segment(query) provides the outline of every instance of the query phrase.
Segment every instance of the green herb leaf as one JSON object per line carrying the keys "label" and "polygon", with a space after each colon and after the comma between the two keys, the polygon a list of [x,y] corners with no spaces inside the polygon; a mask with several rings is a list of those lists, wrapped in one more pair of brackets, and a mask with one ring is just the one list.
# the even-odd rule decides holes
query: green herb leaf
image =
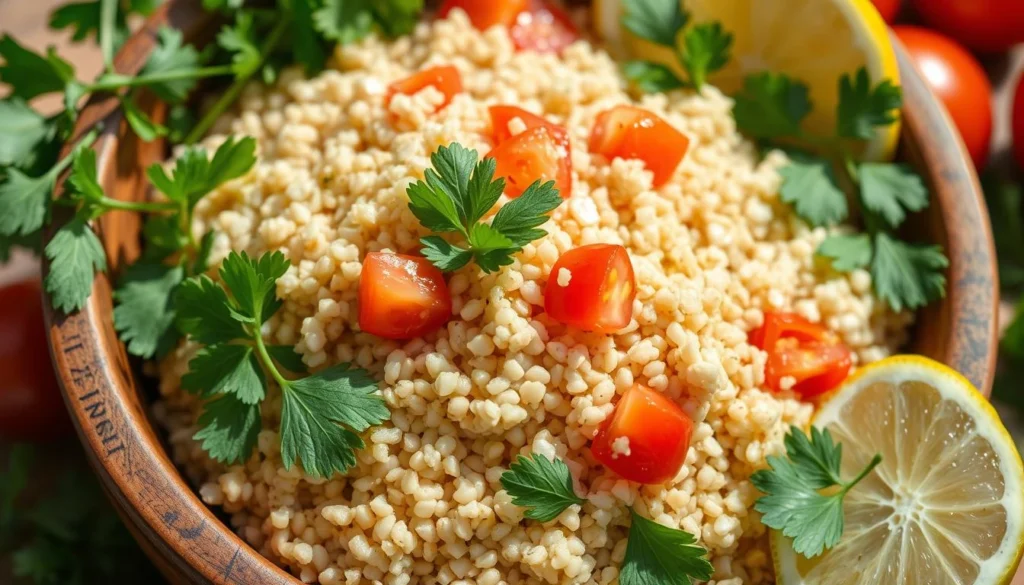
{"label": "green herb leaf", "polygon": [[[200,67],[200,57],[198,52],[192,45],[183,45],[183,32],[169,27],[162,27],[157,32],[157,43],[142,70],[141,75],[154,75],[172,72],[194,72]],[[171,81],[164,81],[147,86],[162,99],[169,102],[176,103],[184,101],[197,82],[196,77],[185,77]]]}
{"label": "green herb leaf", "polygon": [[418,22],[424,9],[424,0],[386,0],[372,3],[377,23],[385,31],[387,35],[393,38],[411,33]]}
{"label": "green herb leaf", "polygon": [[673,0],[631,0],[624,3],[625,13],[622,18],[622,25],[628,30],[639,37],[656,44],[675,48],[677,32],[684,27],[688,19],[688,15],[683,9],[680,2]]}
{"label": "green herb leaf", "polygon": [[451,244],[438,236],[428,236],[421,239],[423,256],[443,272],[451,272],[466,266],[474,257],[473,251]]}
{"label": "green herb leaf", "polygon": [[256,444],[262,424],[259,404],[246,404],[232,395],[222,395],[205,404],[197,423],[201,428],[194,436],[211,458],[226,464],[236,464],[247,460]]}
{"label": "green herb leaf", "polygon": [[177,289],[175,297],[175,306],[177,313],[177,325],[180,330],[202,344],[211,345],[249,337],[241,323],[233,317],[229,300],[223,288],[204,274],[184,281]]}
{"label": "green herb leaf", "polygon": [[[800,554],[812,558],[837,545],[844,530],[843,501],[846,494],[881,462],[881,455],[876,455],[858,477],[849,482],[843,482],[839,476],[842,453],[841,445],[835,444],[828,430],[821,431],[812,428],[810,438],[797,427],[792,427],[785,439],[787,457],[770,456],[766,459],[771,469],[758,471],[751,476],[751,481],[756,488],[766,494],[757,500],[754,508],[763,514],[762,521],[765,525],[782,531],[784,535],[793,539],[793,549]],[[825,492],[820,490],[837,487]]]}
{"label": "green herb leaf", "polygon": [[739,130],[752,137],[765,139],[796,136],[800,134],[800,123],[811,111],[807,85],[783,75],[766,72],[746,76],[744,80],[744,88],[735,97],[734,116]]}
{"label": "green herb leaf", "polygon": [[623,71],[626,78],[639,90],[646,93],[654,93],[665,92],[686,87],[670,68],[662,64],[639,60],[633,60],[624,64]]}
{"label": "green herb leaf", "polygon": [[176,315],[173,303],[175,290],[185,277],[184,270],[179,266],[169,266],[157,263],[135,262],[123,273],[113,297],[118,302],[113,312],[114,324],[129,353],[147,359],[163,357],[174,348],[181,336],[175,326]]}
{"label": "green herb leaf", "polygon": [[282,303],[276,296],[276,281],[284,275],[290,264],[281,251],[265,254],[257,259],[251,258],[244,252],[230,254],[223,262],[220,271],[221,279],[231,292],[240,312],[247,317],[255,324],[261,324],[271,317],[280,307]]}
{"label": "green herb leaf", "polygon": [[232,60],[232,69],[236,77],[240,79],[246,78],[255,73],[262,66],[262,60],[251,13],[238,12],[234,26],[224,26],[217,37],[217,44],[233,55]]}
{"label": "green herb leaf", "polygon": [[10,236],[0,235],[0,262],[5,262],[10,259],[14,249],[18,248],[33,252],[38,255],[41,249],[42,240],[42,236],[40,232],[34,232],[24,236]]}
{"label": "green herb leaf", "polygon": [[723,68],[729,62],[731,49],[733,42],[733,35],[725,30],[719,22],[711,22],[697,25],[687,30],[683,35],[680,59],[689,76],[689,80],[698,91],[706,81],[708,75]]}
{"label": "green herb leaf", "polygon": [[240,8],[244,5],[244,0],[202,0],[202,4],[205,9],[210,10],[232,11]]}
{"label": "green herb leaf", "polygon": [[863,205],[870,211],[879,215],[893,228],[898,227],[906,217],[906,213],[920,211],[928,206],[928,191],[920,177],[907,164],[881,163],[864,163],[859,166],[858,173],[861,185],[860,196]]}
{"label": "green herb leaf", "polygon": [[526,508],[525,517],[542,522],[548,522],[555,519],[567,508],[572,505],[581,505],[586,501],[575,494],[573,486],[573,479],[567,465],[560,459],[549,459],[542,455],[537,454],[528,458],[520,455],[500,477],[501,485],[511,497],[514,505]]}
{"label": "green herb leaf", "polygon": [[948,266],[948,261],[940,246],[912,244],[897,240],[882,231],[874,237],[874,255],[871,266],[871,272],[876,295],[889,304],[894,310],[917,309],[944,296],[946,283],[945,270]]}
{"label": "green herb leaf", "polygon": [[91,293],[95,272],[106,270],[106,257],[101,243],[82,218],[75,218],[58,230],[45,249],[45,255],[49,262],[49,270],[44,280],[44,287],[49,294],[54,307],[67,314],[82,308]]}
{"label": "green herb leaf", "polygon": [[[50,28],[57,30],[71,29],[72,41],[80,42],[97,35],[100,26],[101,0],[92,0],[90,1],[65,4],[56,9],[51,15],[49,23]],[[114,42],[115,49],[120,47],[130,34],[127,22],[127,17],[134,14],[147,17],[155,8],[159,4],[159,0],[130,0],[117,2],[117,11],[115,19]]]}
{"label": "green herb leaf", "polygon": [[33,168],[37,164],[36,153],[40,148],[45,148],[47,143],[53,140],[56,130],[54,122],[43,117],[30,108],[25,101],[19,98],[0,100],[0,136],[4,137],[0,142],[0,167],[15,167],[23,169]]}
{"label": "green herb leaf", "polygon": [[52,170],[39,177],[29,177],[16,168],[10,168],[7,172],[7,180],[0,184],[0,236],[22,236],[38,232],[43,226],[49,215],[52,194],[56,185],[56,175]]}
{"label": "green herb leaf", "polygon": [[46,55],[42,55],[23,47],[7,34],[0,38],[0,56],[6,61],[0,68],[0,81],[9,84],[11,88],[10,96],[29,100],[40,95],[53,92],[63,92],[66,84],[74,79],[74,68],[66,61],[57,56],[53,47],[48,48]]}
{"label": "green herb leaf", "polygon": [[190,392],[207,398],[222,394],[230,394],[246,405],[257,405],[266,397],[267,381],[252,347],[248,345],[221,344],[202,348],[189,363],[189,371],[181,378],[181,387]]}
{"label": "green herb leaf", "polygon": [[308,371],[300,353],[296,353],[294,346],[278,345],[266,346],[269,354],[276,363],[288,371],[299,374],[304,374]]}
{"label": "green herb leaf", "polygon": [[160,164],[153,164],[147,171],[147,175],[153,185],[171,200],[179,202],[188,202],[190,209],[209,192],[228,181],[245,175],[256,162],[256,142],[252,137],[246,137],[238,140],[233,136],[219,146],[211,161],[205,149],[198,147],[189,147],[178,158],[170,177]]}
{"label": "green herb leaf", "polygon": [[828,258],[832,261],[832,265],[835,270],[842,272],[850,272],[856,269],[867,267],[871,261],[873,250],[870,236],[866,234],[833,234],[823,241],[815,253],[820,256]]}
{"label": "green herb leaf", "polygon": [[780,198],[793,206],[798,215],[815,227],[835,224],[846,219],[849,212],[846,196],[839,186],[830,161],[816,156],[793,152],[790,163],[778,170],[783,179],[780,191]]}
{"label": "green herb leaf", "polygon": [[837,134],[842,137],[866,140],[873,138],[876,127],[890,125],[898,119],[898,112],[902,105],[902,94],[900,88],[887,79],[872,88],[867,69],[861,66],[852,78],[847,73],[842,76],[839,83],[839,99],[837,107]]}
{"label": "green herb leaf", "polygon": [[697,544],[697,539],[686,531],[667,527],[641,516],[630,507],[631,519],[626,551],[619,574],[619,585],[689,585],[696,581],[708,581],[712,576],[715,570],[707,558],[707,551]]}
{"label": "green herb leaf", "polygon": [[369,0],[323,0],[323,6],[316,10],[313,15],[313,20],[316,30],[320,32],[324,38],[345,44],[361,40],[372,32],[374,25],[374,17]]}
{"label": "green herb leaf", "polygon": [[121,100],[122,108],[125,118],[137,136],[144,142],[150,142],[167,135],[169,131],[166,127],[153,121],[146,113],[137,107],[132,97],[128,95]]}
{"label": "green herb leaf", "polygon": [[362,439],[356,434],[390,419],[390,412],[379,394],[377,384],[365,371],[351,368],[345,363],[302,379],[291,382],[282,390],[283,398],[281,429],[281,450],[282,462],[287,470],[299,459],[306,473],[316,477],[328,477],[334,473],[343,473],[356,464],[355,450],[364,447]]}
{"label": "green herb leaf", "polygon": [[563,201],[552,181],[542,184],[537,180],[518,197],[503,205],[490,225],[479,223],[499,199],[504,189],[504,178],[493,179],[497,163],[489,157],[477,163],[477,152],[455,143],[447,147],[442,146],[430,157],[434,168],[425,170],[425,180],[416,182],[407,188],[410,209],[425,227],[437,233],[458,232],[468,241],[468,247],[460,247],[433,235],[421,239],[426,257],[442,270],[449,271],[463,267],[473,258],[484,272],[493,272],[512,262],[512,256],[527,244],[545,235],[544,231],[537,228],[548,220],[548,214]]}
{"label": "green herb leaf", "polygon": [[312,74],[322,69],[326,58],[326,51],[317,30],[314,20],[314,14],[320,6],[318,0],[291,0],[293,34],[292,35],[292,51],[295,61],[303,65],[308,73]]}

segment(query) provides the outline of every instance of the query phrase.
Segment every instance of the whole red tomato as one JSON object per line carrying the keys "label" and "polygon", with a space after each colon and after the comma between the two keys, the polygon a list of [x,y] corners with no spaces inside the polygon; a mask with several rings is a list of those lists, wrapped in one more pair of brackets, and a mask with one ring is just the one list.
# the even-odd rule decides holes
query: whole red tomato
{"label": "whole red tomato", "polygon": [[71,428],[51,362],[46,339],[39,281],[27,281],[0,288],[0,437],[11,440],[41,440],[64,436]]}
{"label": "whole red tomato", "polygon": [[929,86],[944,104],[959,131],[975,165],[979,170],[984,168],[988,156],[992,129],[991,86],[985,72],[975,58],[964,48],[950,39],[927,29],[910,26],[895,26],[893,30],[905,47]]}
{"label": "whole red tomato", "polygon": [[1016,43],[1024,42],[1024,3],[1020,0],[913,0],[914,6],[924,22],[929,26],[945,33],[972,49],[983,52],[1003,52]]}
{"label": "whole red tomato", "polygon": [[1021,169],[1024,169],[1024,74],[1023,72],[1017,83],[1013,105],[1012,114],[1013,147],[1016,160]]}
{"label": "whole red tomato", "polygon": [[895,20],[900,10],[903,0],[872,0],[872,2],[886,23],[892,24]]}

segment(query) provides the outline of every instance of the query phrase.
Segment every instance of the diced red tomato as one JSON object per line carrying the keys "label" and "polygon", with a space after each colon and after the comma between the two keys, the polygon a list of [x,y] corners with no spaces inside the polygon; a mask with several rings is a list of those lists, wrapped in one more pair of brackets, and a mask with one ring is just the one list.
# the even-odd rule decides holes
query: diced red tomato
{"label": "diced red tomato", "polygon": [[588,331],[603,333],[613,333],[627,326],[631,321],[636,290],[633,267],[625,248],[619,245],[594,244],[579,247],[564,253],[555,263],[545,289],[545,311],[553,320]]}
{"label": "diced red tomato", "polygon": [[530,0],[446,0],[443,4],[439,13],[442,18],[446,17],[453,8],[460,8],[466,12],[475,28],[485,30],[496,25],[512,26],[519,14],[527,10],[530,6]]}
{"label": "diced red tomato", "polygon": [[645,484],[660,484],[672,479],[683,465],[688,451],[694,423],[679,406],[665,395],[638,384],[627,391],[618,402],[612,415],[605,422],[593,440],[591,450],[594,458],[625,479]]}
{"label": "diced red tomato", "polygon": [[436,87],[444,96],[444,100],[435,111],[439,111],[449,104],[455,95],[463,91],[461,77],[457,69],[453,66],[436,66],[416,73],[407,78],[393,83],[389,86],[386,101],[388,105],[396,94],[413,95],[430,86]]}
{"label": "diced red tomato", "polygon": [[450,318],[452,309],[450,293],[441,271],[424,258],[399,254],[372,252],[367,254],[363,263],[359,286],[359,326],[364,331],[388,339],[408,339],[422,336],[438,329]]}
{"label": "diced red tomato", "polygon": [[513,119],[518,118],[523,122],[527,130],[539,127],[547,128],[556,140],[564,143],[568,149],[568,131],[562,126],[553,123],[540,116],[536,115],[516,106],[508,105],[496,105],[489,108],[492,124],[492,136],[494,144],[499,144],[513,137],[512,133],[509,129],[509,124]]}
{"label": "diced red tomato", "polygon": [[647,110],[627,105],[621,105],[600,113],[592,129],[588,149],[593,153],[601,154],[609,158],[640,159],[654,175],[653,184],[655,188],[662,186],[669,180],[688,149],[689,139],[668,123]]}
{"label": "diced red tomato", "polygon": [[819,324],[812,323],[795,313],[767,312],[763,326],[751,333],[749,339],[751,343],[769,354],[765,369],[765,384],[772,390],[780,391],[782,377],[793,377],[796,381],[792,389],[805,398],[814,397],[838,387],[848,377],[852,362],[852,354],[848,347],[842,343],[837,335]]}
{"label": "diced red tomato", "polygon": [[530,50],[540,52],[560,53],[568,46],[580,38],[578,31],[567,14],[560,8],[545,0],[532,0],[528,9],[518,14],[510,31],[510,35],[517,50]]}
{"label": "diced red tomato", "polygon": [[562,197],[567,198],[572,194],[572,170],[569,146],[566,134],[554,131],[544,126],[537,126],[497,144],[487,156],[496,159],[496,175],[504,177],[506,181],[505,194],[511,197],[518,197],[535,181],[547,182],[553,180]]}

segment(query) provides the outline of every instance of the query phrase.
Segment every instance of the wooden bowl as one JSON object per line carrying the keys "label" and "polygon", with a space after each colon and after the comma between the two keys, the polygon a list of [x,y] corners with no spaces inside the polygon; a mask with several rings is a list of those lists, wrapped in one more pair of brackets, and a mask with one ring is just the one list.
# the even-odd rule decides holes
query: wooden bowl
{"label": "wooden bowl", "polygon": [[[52,356],[68,407],[93,466],[112,501],[149,556],[173,583],[262,585],[299,583],[242,541],[195,494],[169,458],[148,415],[140,380],[113,327],[110,279],[99,274],[86,307],[74,316],[47,309]],[[899,50],[905,98],[902,157],[924,175],[934,194],[930,211],[915,218],[918,229],[932,241],[942,243],[950,259],[948,297],[921,314],[910,350],[938,359],[960,371],[987,394],[991,386],[997,350],[996,330],[997,280],[994,248],[987,213],[975,172],[949,118]],[[141,143],[126,127],[113,97],[96,97],[84,108],[75,132],[79,136],[101,121],[103,134],[94,147],[98,154],[99,176],[107,194],[123,200],[142,200],[147,194],[142,169],[167,155],[163,142]],[[141,68],[154,45],[156,29],[165,24],[181,29],[189,40],[208,38],[213,22],[198,6],[198,0],[173,0],[163,5],[140,32],[131,38],[116,57],[116,70],[132,75]],[[99,220],[97,229],[114,271],[138,256],[140,222],[130,213],[113,213]],[[165,113],[161,104],[154,102],[148,105],[152,115],[161,120]]]}

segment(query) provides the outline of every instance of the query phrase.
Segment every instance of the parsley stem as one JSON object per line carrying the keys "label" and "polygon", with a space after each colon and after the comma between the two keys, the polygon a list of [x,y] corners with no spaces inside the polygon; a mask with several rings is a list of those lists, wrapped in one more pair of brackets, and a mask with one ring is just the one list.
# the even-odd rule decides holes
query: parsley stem
{"label": "parsley stem", "polygon": [[882,462],[882,456],[876,453],[870,462],[858,475],[854,480],[844,485],[841,491],[842,495],[846,493],[862,480],[876,467]]}
{"label": "parsley stem", "polygon": [[108,71],[113,69],[114,45],[114,36],[116,24],[117,8],[117,0],[100,0],[100,19],[98,35],[105,67]]}
{"label": "parsley stem", "polygon": [[191,79],[199,79],[233,74],[232,68],[229,64],[219,66],[213,66],[197,69],[181,69],[152,74],[133,77],[119,74],[111,74],[103,76],[96,82],[85,86],[85,91],[90,93],[101,91],[112,91],[123,88],[145,86],[172,81]]}
{"label": "parsley stem", "polygon": [[288,388],[290,383],[283,376],[277,368],[270,355],[262,338],[262,334],[257,327],[254,333],[253,337],[257,351],[264,368],[268,371],[278,384],[282,390]]}
{"label": "parsley stem", "polygon": [[175,211],[179,208],[175,202],[131,202],[118,200],[104,196],[99,201],[100,204],[109,209],[148,213],[169,211]]}
{"label": "parsley stem", "polygon": [[255,72],[260,69],[280,42],[291,23],[288,18],[281,18],[267,38],[260,53],[259,67],[253,67],[249,73],[236,79],[232,84],[210,108],[188,134],[184,140],[184,144],[194,144],[208,131],[219,117],[237,100],[245,85]]}
{"label": "parsley stem", "polygon": [[99,135],[99,128],[93,128],[82,137],[76,147],[56,163],[49,172],[53,173],[56,177],[70,166],[73,160],[75,151],[79,148],[89,148],[97,139]]}

